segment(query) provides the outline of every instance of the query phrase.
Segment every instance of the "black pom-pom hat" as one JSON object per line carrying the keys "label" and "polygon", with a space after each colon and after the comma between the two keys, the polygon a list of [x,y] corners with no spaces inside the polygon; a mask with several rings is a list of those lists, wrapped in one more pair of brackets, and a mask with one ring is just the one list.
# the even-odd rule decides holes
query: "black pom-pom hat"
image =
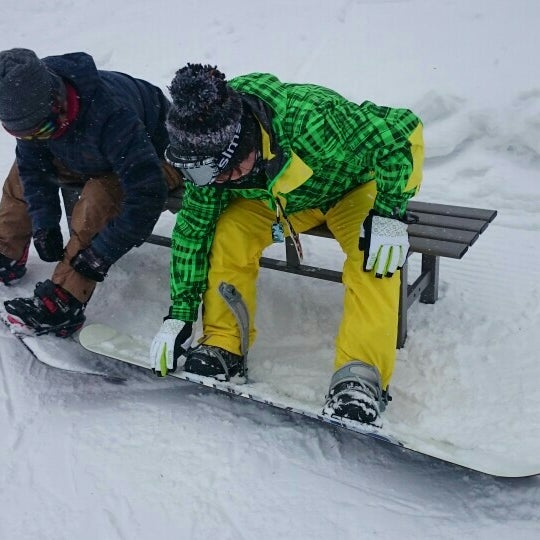
{"label": "black pom-pom hat", "polygon": [[172,148],[177,155],[202,157],[219,156],[229,145],[240,128],[243,110],[242,103],[239,95],[227,85],[224,74],[214,66],[198,64],[186,64],[188,65],[178,70],[169,88],[172,100],[166,123]]}

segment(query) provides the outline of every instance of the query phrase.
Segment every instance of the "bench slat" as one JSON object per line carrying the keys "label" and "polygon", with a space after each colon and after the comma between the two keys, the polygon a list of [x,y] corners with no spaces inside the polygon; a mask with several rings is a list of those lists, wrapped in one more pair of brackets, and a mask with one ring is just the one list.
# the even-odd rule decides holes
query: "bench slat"
{"label": "bench slat", "polygon": [[[477,239],[481,231],[457,229],[432,226],[428,226],[421,224],[411,224],[409,227],[409,237],[412,244],[412,238],[428,238],[437,241],[443,241],[454,242],[462,244],[472,245]],[[326,238],[335,238],[325,224],[323,224],[307,231],[302,234]]]}
{"label": "bench slat", "polygon": [[[414,236],[409,237],[410,244],[412,251],[425,254],[436,255],[457,259],[461,259],[471,245],[478,236],[475,232],[455,231],[449,230],[447,238],[441,238],[440,233],[445,231],[437,231],[438,236],[434,238]],[[310,230],[303,234],[311,235],[326,238],[334,238],[332,234],[325,225],[321,225]],[[465,236],[468,234],[475,236],[472,243]],[[457,233],[452,239],[451,233]],[[461,242],[458,235],[463,235]]]}
{"label": "bench slat", "polygon": [[423,254],[446,257],[456,259],[461,259],[467,251],[470,245],[466,244],[426,238],[412,237],[410,240],[411,251]]}
{"label": "bench slat", "polygon": [[332,233],[331,233],[326,224],[322,224],[300,234],[305,234],[320,237],[329,238],[333,239],[334,237]]}
{"label": "bench slat", "polygon": [[419,218],[418,224],[433,226],[441,228],[446,228],[473,231],[479,233],[483,232],[489,224],[490,221],[437,214],[414,212],[413,214]]}
{"label": "bench slat", "polygon": [[422,238],[429,238],[435,240],[447,241],[467,244],[471,245],[476,241],[479,236],[479,232],[465,230],[428,226],[421,224],[411,224],[408,229],[409,233],[409,238],[415,237]]}
{"label": "bench slat", "polygon": [[175,192],[174,195],[169,194],[169,196],[167,200],[165,205],[165,209],[170,211],[173,213],[177,213],[181,208],[182,202],[182,198],[181,194],[179,197]]}
{"label": "bench slat", "polygon": [[407,209],[412,212],[422,212],[428,214],[436,214],[473,219],[477,219],[489,222],[493,221],[497,214],[496,210],[483,209],[457,206],[434,203],[429,203],[418,201],[410,201],[408,204]]}

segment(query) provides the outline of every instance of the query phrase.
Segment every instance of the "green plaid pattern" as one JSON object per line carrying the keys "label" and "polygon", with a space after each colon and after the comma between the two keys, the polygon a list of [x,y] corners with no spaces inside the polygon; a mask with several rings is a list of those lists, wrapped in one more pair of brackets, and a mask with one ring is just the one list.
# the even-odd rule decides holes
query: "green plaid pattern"
{"label": "green plaid pattern", "polygon": [[[279,155],[274,158],[283,160],[282,173],[293,151],[313,170],[313,175],[293,191],[282,195],[286,200],[286,210],[288,214],[312,208],[320,208],[324,213],[348,192],[361,184],[375,179],[377,186],[377,194],[374,204],[375,210],[383,215],[404,214],[408,200],[416,193],[417,188],[405,191],[413,169],[409,137],[421,122],[410,110],[377,106],[367,101],[359,105],[349,101],[333,91],[316,85],[283,83],[271,74],[256,73],[231,79],[230,85],[243,94],[261,99],[272,112],[271,136],[273,149],[277,147]],[[273,208],[272,185],[279,191],[279,171],[273,178],[269,178],[267,189],[223,189],[210,186],[199,188],[187,184],[183,202],[172,236],[171,267],[171,283],[172,317],[187,321],[195,321],[202,294],[205,290],[208,270],[208,254],[212,243],[216,221],[232,197],[266,200]]]}

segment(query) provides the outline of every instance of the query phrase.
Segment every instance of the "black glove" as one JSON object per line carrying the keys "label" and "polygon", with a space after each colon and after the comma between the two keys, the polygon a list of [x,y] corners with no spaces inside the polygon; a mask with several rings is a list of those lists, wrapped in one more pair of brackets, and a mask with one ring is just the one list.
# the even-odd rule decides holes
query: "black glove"
{"label": "black glove", "polygon": [[107,272],[112,263],[107,261],[90,247],[81,250],[71,259],[70,264],[77,272],[86,277],[97,282],[102,282],[107,274]]}
{"label": "black glove", "polygon": [[59,227],[47,229],[40,229],[35,232],[33,236],[34,245],[40,258],[44,261],[49,262],[53,262],[62,260],[64,256],[64,250],[62,233]]}

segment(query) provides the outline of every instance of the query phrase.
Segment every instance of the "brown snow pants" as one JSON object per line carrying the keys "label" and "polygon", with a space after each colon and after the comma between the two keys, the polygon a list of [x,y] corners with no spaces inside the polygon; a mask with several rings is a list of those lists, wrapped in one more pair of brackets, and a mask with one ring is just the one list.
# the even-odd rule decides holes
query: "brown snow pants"
{"label": "brown snow pants", "polygon": [[[117,176],[111,173],[84,179],[59,165],[57,169],[59,184],[79,184],[85,182],[79,199],[73,209],[70,225],[70,237],[65,247],[64,258],[55,267],[51,280],[65,289],[81,302],[88,302],[95,288],[96,282],[85,277],[74,270],[69,263],[79,250],[89,246],[94,236],[106,226],[108,222],[120,213],[123,195],[121,185]],[[0,253],[12,259],[20,258],[27,244],[32,239],[32,229],[16,162],[14,163],[5,181],[0,202]],[[164,162],[163,169],[170,191],[179,186],[182,178],[172,167]]]}

